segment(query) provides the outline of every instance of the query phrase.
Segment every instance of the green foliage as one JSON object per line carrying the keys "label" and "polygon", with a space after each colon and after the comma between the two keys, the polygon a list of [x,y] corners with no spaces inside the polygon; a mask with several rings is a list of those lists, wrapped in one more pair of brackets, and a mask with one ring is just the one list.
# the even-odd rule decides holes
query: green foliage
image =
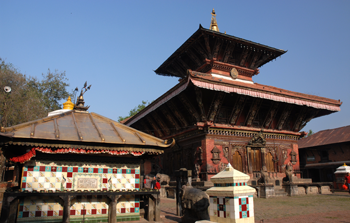
{"label": "green foliage", "polygon": [[314,132],[310,129],[307,135],[307,137],[311,136],[313,133]]}
{"label": "green foliage", "polygon": [[[65,76],[65,72],[62,73],[48,71],[46,75],[43,74],[43,79],[40,81],[33,77],[27,77],[19,72],[11,63],[6,63],[0,57],[0,118],[1,122],[0,125],[6,127],[29,121],[38,119],[47,116],[48,112],[62,108],[61,107],[59,101],[67,98],[69,94],[66,89],[69,85]],[[10,86],[12,90],[9,94],[3,90],[4,86]]]}
{"label": "green foliage", "polygon": [[119,122],[124,120],[135,115],[146,107],[151,103],[147,101],[142,101],[142,104],[140,104],[129,112],[129,116],[124,117],[120,116],[119,116],[118,120]]}

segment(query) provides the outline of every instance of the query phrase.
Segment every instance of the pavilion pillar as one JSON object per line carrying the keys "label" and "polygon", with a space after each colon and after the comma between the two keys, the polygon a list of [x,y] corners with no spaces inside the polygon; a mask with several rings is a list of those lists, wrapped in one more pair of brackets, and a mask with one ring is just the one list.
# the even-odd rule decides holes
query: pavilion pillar
{"label": "pavilion pillar", "polygon": [[153,201],[151,194],[148,198],[147,196],[148,200],[148,211],[147,218],[148,216],[148,221],[154,221],[155,215],[155,210],[154,212],[155,206],[155,204],[154,199]]}
{"label": "pavilion pillar", "polygon": [[63,200],[63,223],[70,223],[70,212],[71,202],[72,196],[68,195],[67,195],[59,197]]}
{"label": "pavilion pillar", "polygon": [[147,213],[148,221],[154,222],[152,221],[159,222],[160,222],[160,194],[151,194],[153,195],[149,195],[148,200],[148,209]]}
{"label": "pavilion pillar", "polygon": [[262,165],[261,169],[262,168],[263,171],[264,169],[263,170],[264,166],[266,169],[266,148],[261,148],[261,153]]}
{"label": "pavilion pillar", "polygon": [[1,217],[0,221],[4,223],[4,222],[11,223],[15,223],[17,220],[17,215],[19,202],[19,198],[18,198],[15,196],[9,196],[4,195],[3,204],[2,206]]}
{"label": "pavilion pillar", "polygon": [[117,202],[121,196],[122,195],[109,195],[108,198],[110,199],[108,211],[108,222],[111,223],[116,223],[117,221],[116,214],[117,216],[116,210],[117,206]]}

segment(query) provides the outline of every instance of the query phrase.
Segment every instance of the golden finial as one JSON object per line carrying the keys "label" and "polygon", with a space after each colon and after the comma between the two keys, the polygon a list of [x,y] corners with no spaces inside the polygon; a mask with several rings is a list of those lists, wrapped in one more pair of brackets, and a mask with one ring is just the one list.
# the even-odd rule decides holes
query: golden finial
{"label": "golden finial", "polygon": [[211,19],[210,30],[216,31],[219,32],[219,30],[216,18],[216,14],[214,8],[213,9],[211,15],[212,15]]}
{"label": "golden finial", "polygon": [[73,110],[74,106],[75,105],[71,102],[71,98],[70,95],[65,103],[63,103],[63,109],[66,109]]}
{"label": "golden finial", "polygon": [[345,162],[343,166],[347,166]]}

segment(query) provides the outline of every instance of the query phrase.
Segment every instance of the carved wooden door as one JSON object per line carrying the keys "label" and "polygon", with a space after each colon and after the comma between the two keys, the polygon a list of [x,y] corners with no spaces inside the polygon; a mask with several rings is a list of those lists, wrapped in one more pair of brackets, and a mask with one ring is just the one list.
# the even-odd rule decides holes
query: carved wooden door
{"label": "carved wooden door", "polygon": [[269,153],[271,152],[267,153],[266,158],[266,163],[267,171],[270,172],[274,172],[274,166],[273,157],[271,153]]}
{"label": "carved wooden door", "polygon": [[242,158],[238,151],[236,151],[233,155],[232,159],[233,167],[233,168],[242,172],[243,172]]}
{"label": "carved wooden door", "polygon": [[258,149],[252,149],[250,153],[250,158],[252,166],[253,171],[261,171],[261,153],[260,148]]}

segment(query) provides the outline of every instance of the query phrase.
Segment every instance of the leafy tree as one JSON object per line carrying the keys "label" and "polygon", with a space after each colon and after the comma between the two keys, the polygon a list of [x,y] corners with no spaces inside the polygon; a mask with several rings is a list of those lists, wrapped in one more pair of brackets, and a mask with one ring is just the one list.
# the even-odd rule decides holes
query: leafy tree
{"label": "leafy tree", "polygon": [[307,135],[307,137],[311,136],[313,133],[314,132],[310,129]]}
{"label": "leafy tree", "polygon": [[141,101],[143,102],[129,112],[129,116],[124,116],[126,117],[119,116],[118,121],[120,122],[135,115],[146,107],[151,103],[147,101]]}
{"label": "leafy tree", "polygon": [[[21,123],[41,118],[47,116],[48,112],[61,108],[59,101],[67,98],[69,94],[66,89],[69,85],[65,76],[65,72],[59,74],[56,70],[53,74],[49,69],[46,75],[43,75],[43,79],[40,81],[33,77],[28,77],[22,74],[10,63],[6,63],[0,57],[0,125],[4,127],[11,126]],[[11,86],[11,92],[7,93],[2,89],[6,86]]]}

